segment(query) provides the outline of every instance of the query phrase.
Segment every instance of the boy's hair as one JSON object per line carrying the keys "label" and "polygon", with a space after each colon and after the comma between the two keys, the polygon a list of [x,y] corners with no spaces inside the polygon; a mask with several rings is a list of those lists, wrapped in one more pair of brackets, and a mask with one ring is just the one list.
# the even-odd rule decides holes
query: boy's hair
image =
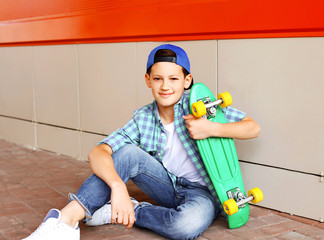
{"label": "boy's hair", "polygon": [[[162,45],[152,50],[151,54],[150,54],[147,66],[147,69],[146,73],[150,75],[153,64],[157,62],[173,62],[181,66],[182,68],[183,73],[185,77],[189,74],[190,74],[190,65],[189,60],[184,50],[176,46],[168,44],[164,45]],[[185,62],[179,64],[178,61],[179,63],[178,56],[182,61],[185,60]],[[193,84],[193,78],[191,84],[188,88],[184,89],[187,90],[191,88]],[[172,50],[170,48],[177,50],[178,54],[178,55]],[[179,56],[181,52],[182,56]],[[186,69],[188,67],[189,71]]]}

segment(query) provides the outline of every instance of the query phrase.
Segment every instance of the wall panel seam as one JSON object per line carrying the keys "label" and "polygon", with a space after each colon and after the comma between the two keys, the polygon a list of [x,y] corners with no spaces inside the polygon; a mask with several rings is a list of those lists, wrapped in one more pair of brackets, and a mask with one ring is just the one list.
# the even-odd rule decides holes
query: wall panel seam
{"label": "wall panel seam", "polygon": [[4,115],[0,114],[0,117],[12,119],[21,121],[28,122],[34,124],[44,125],[46,126],[58,128],[74,131],[82,133],[86,133],[98,135],[106,137],[109,134],[104,134],[90,131],[79,129],[81,128],[74,128],[57,125],[48,123],[40,122],[28,119],[25,119],[17,117]]}
{"label": "wall panel seam", "polygon": [[314,173],[306,172],[298,170],[290,169],[282,167],[275,166],[266,164],[259,163],[243,160],[239,160],[240,162],[248,164],[256,165],[264,167],[272,168],[286,171],[297,173],[303,174],[310,175],[318,177],[321,177],[321,175],[319,172],[318,174]]}

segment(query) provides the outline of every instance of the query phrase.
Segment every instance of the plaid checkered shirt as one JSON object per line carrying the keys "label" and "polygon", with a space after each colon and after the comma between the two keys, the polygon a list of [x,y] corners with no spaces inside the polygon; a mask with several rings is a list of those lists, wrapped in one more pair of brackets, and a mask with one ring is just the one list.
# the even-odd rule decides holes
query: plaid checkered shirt
{"label": "plaid checkered shirt", "polygon": [[[114,132],[99,143],[100,144],[107,143],[111,148],[115,152],[126,144],[135,144],[159,161],[162,162],[166,140],[166,136],[165,131],[157,110],[158,106],[155,100],[154,102],[143,107],[135,111],[132,119],[123,127]],[[186,151],[206,183],[208,188],[220,207],[221,208],[218,197],[204,165],[195,140],[191,138],[189,133],[186,127],[185,122],[182,116],[190,114],[189,105],[189,93],[185,92],[184,93],[180,100],[174,107],[174,122],[176,131]],[[231,107],[222,109],[225,116],[228,122],[237,122],[242,120],[246,115],[245,113]],[[173,184],[175,185],[177,177],[172,174],[173,173],[168,172]]]}

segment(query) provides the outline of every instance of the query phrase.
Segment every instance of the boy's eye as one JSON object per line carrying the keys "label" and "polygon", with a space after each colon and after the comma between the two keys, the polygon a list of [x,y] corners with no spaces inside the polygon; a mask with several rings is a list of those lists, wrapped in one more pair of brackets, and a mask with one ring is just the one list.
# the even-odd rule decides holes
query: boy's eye
{"label": "boy's eye", "polygon": [[171,80],[178,80],[178,78],[174,77],[175,78],[171,78]]}
{"label": "boy's eye", "polygon": [[162,79],[158,77],[156,77],[152,79],[156,80],[160,80]]}

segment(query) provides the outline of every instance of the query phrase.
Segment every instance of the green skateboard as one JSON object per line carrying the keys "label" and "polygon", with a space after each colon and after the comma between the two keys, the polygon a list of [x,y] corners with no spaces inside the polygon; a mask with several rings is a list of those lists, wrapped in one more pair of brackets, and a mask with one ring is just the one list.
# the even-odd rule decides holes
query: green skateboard
{"label": "green skateboard", "polygon": [[[249,207],[248,202],[256,203],[263,200],[263,196],[261,191],[258,187],[250,190],[247,198],[244,186],[237,155],[233,139],[229,138],[224,138],[212,137],[196,141],[202,158],[210,178],[214,186],[219,198],[228,217],[229,229],[238,228],[242,226],[248,221],[249,215]],[[191,113],[196,117],[205,117],[211,121],[221,123],[227,123],[226,119],[221,109],[232,104],[232,99],[229,93],[225,92],[218,95],[218,101],[207,86],[201,83],[195,83],[191,89],[189,102],[191,107]]]}

